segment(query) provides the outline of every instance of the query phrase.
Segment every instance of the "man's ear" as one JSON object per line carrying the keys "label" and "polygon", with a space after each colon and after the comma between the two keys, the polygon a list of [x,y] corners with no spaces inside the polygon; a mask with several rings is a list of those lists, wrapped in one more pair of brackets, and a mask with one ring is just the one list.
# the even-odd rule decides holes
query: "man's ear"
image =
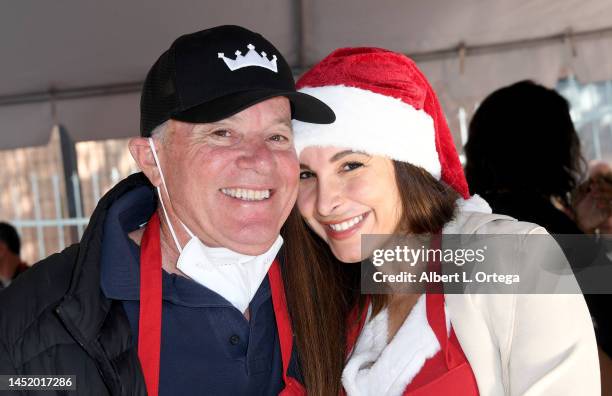
{"label": "man's ear", "polygon": [[[131,154],[138,166],[143,172],[154,186],[159,186],[161,183],[161,179],[149,142],[148,138],[142,137],[131,138],[128,144],[129,150]],[[159,141],[154,141],[156,149],[159,147]]]}

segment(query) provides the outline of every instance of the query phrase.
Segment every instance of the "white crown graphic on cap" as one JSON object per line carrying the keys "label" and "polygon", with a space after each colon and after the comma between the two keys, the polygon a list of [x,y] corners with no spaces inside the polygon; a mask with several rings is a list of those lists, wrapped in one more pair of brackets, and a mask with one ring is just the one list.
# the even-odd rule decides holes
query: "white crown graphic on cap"
{"label": "white crown graphic on cap", "polygon": [[277,59],[276,55],[272,55],[272,60],[268,60],[266,53],[262,51],[260,56],[255,50],[255,46],[251,44],[248,44],[249,51],[243,56],[240,50],[235,51],[236,59],[234,60],[225,57],[223,53],[218,53],[218,58],[222,59],[231,71],[234,71],[242,68],[254,66],[262,67],[277,73]]}

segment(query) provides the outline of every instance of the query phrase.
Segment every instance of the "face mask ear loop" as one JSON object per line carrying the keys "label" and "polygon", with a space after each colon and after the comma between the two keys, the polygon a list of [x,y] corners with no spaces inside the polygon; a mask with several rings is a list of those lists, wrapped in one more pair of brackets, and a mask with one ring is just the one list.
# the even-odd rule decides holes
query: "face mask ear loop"
{"label": "face mask ear loop", "polygon": [[188,227],[181,222],[181,224],[186,232],[193,238],[197,237],[195,235],[195,234],[190,231]]}
{"label": "face mask ear loop", "polygon": [[[170,229],[170,231],[176,246],[179,252],[179,254],[182,253],[182,249],[179,243],[170,221],[167,213],[159,186],[156,187],[158,194],[162,207],[166,221]],[[156,165],[160,173],[161,179],[165,189],[169,197],[169,193],[165,181],[158,157],[156,153],[155,146],[152,138],[147,138],[156,163]]]}

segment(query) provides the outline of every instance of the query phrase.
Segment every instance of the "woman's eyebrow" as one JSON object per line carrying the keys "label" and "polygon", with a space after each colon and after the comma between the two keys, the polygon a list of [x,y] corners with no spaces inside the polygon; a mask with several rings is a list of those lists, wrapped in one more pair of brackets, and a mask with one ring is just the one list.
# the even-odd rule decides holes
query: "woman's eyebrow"
{"label": "woman's eyebrow", "polygon": [[349,150],[345,150],[340,152],[339,152],[334,155],[330,158],[329,162],[333,162],[337,161],[342,158],[346,156],[352,154],[354,154],[369,155],[365,153],[360,151]]}

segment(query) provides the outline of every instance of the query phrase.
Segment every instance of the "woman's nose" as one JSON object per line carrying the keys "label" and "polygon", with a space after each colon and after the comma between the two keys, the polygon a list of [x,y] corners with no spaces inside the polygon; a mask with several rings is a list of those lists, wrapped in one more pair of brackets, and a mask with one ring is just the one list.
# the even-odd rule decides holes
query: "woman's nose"
{"label": "woman's nose", "polygon": [[343,200],[342,195],[342,183],[339,181],[332,178],[324,178],[326,179],[318,178],[317,205],[317,210],[320,216],[328,216],[333,215],[336,210],[340,207]]}

